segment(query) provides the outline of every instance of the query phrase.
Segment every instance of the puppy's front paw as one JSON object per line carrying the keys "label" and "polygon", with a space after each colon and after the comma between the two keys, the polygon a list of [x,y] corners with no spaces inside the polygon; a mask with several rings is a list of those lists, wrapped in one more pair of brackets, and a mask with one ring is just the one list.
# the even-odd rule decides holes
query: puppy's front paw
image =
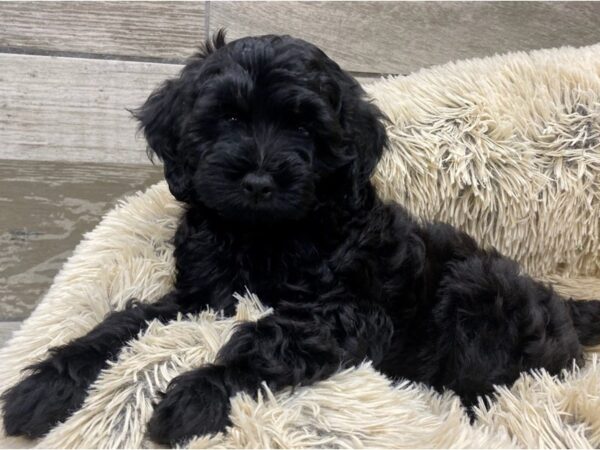
{"label": "puppy's front paw", "polygon": [[2,394],[4,425],[7,435],[14,436],[22,435],[31,438],[37,438],[46,434],[54,425],[65,420],[69,415],[80,407],[85,399],[88,383],[80,378],[66,367],[58,364],[52,358],[48,360],[31,367],[33,373]]}
{"label": "puppy's front paw", "polygon": [[184,442],[195,436],[216,433],[223,430],[229,423],[230,397],[233,393],[226,385],[224,375],[224,366],[207,366],[182,375],[172,380],[164,396],[155,409],[152,417],[148,425],[148,432],[150,439],[160,444],[173,445]]}

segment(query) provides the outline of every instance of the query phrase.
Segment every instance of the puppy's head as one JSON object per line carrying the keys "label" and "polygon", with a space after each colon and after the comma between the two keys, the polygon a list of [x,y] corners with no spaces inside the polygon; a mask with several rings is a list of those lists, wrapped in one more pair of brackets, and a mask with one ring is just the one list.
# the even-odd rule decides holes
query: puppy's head
{"label": "puppy's head", "polygon": [[228,220],[250,224],[300,220],[316,206],[343,192],[345,198],[360,197],[381,154],[386,140],[379,110],[367,101],[359,84],[313,44],[287,36],[265,36],[244,38],[226,44],[221,31],[184,68],[179,77],[167,81],[155,91],[135,114],[141,124],[150,149],[164,162],[165,175],[172,193],[178,200],[192,204],[201,204]]}

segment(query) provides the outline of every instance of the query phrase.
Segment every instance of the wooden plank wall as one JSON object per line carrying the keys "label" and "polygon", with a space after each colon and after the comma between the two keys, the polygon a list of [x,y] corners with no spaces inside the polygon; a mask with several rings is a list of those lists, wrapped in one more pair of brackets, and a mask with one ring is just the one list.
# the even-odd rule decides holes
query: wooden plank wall
{"label": "wooden plank wall", "polygon": [[293,5],[276,2],[216,2],[210,5],[209,31],[222,27],[231,28],[230,36],[235,38],[250,34],[281,33],[296,34],[320,46],[346,69],[370,74],[375,73],[407,74],[421,68],[458,59],[487,56],[495,53],[570,45],[579,46],[599,41],[598,26],[600,11],[599,3],[539,2],[351,2],[299,2]]}
{"label": "wooden plank wall", "polygon": [[220,27],[228,28],[230,38],[266,33],[287,33],[313,41],[365,83],[385,74],[407,74],[421,68],[454,60],[512,51],[568,45],[579,46],[600,42],[600,3],[588,2],[443,2],[206,2],[0,2],[0,252],[0,321],[20,321],[28,315],[78,241],[121,196],[160,180],[161,168],[150,165],[145,155],[145,146],[127,109],[138,107],[160,81],[175,75],[199,42]]}

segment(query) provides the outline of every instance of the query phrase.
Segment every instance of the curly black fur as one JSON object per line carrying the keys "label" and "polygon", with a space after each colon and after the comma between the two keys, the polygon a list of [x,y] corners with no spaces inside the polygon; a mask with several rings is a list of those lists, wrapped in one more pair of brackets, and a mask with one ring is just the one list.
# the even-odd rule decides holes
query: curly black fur
{"label": "curly black fur", "polygon": [[249,37],[226,44],[221,33],[187,64],[179,76],[162,84],[136,113],[152,151],[164,162],[165,175],[174,196],[188,206],[174,238],[177,275],[174,291],[153,305],[135,304],[110,316],[89,334],[51,352],[47,360],[33,367],[33,373],[4,394],[4,424],[9,435],[40,436],[82,404],[86,389],[110,359],[152,319],[172,320],[178,312],[196,312],[209,307],[232,314],[236,306],[232,294],[249,289],[276,312],[254,323],[242,324],[220,352],[215,363],[173,379],[149,424],[149,435],[159,443],[177,443],[193,435],[220,431],[228,424],[229,398],[239,391],[256,392],[263,380],[273,389],[312,383],[369,358],[379,370],[393,378],[402,377],[455,391],[468,407],[481,395],[493,393],[493,384],[512,384],[522,371],[543,367],[556,374],[582,356],[582,345],[600,343],[600,302],[567,302],[549,288],[521,273],[518,266],[492,249],[481,249],[472,238],[444,223],[421,225],[399,205],[382,203],[369,180],[387,141],[381,112],[367,100],[359,84],[313,44],[286,36]]}

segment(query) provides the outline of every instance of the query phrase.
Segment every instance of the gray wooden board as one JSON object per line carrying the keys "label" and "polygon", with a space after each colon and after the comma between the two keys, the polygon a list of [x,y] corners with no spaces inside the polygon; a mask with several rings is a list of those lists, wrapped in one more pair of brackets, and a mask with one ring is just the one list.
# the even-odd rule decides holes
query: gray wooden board
{"label": "gray wooden board", "polygon": [[600,41],[600,2],[211,2],[208,11],[205,2],[0,2],[0,46],[4,51],[73,53],[130,58],[181,59],[190,55],[205,37],[207,23],[210,30],[225,27],[230,30],[231,37],[268,33],[286,33],[303,37],[318,44],[348,70],[372,73],[408,73],[420,68],[453,60],[509,51],[570,45],[587,45]]}
{"label": "gray wooden board", "polygon": [[[154,88],[167,78],[175,76],[183,66],[178,65],[122,61],[6,54],[0,54],[0,141],[0,158],[11,159],[148,164],[143,137],[137,133],[137,124],[127,110],[141,105]],[[369,82],[372,78],[361,77],[358,81]]]}
{"label": "gray wooden board", "polygon": [[138,58],[182,59],[191,55],[205,39],[206,29],[205,2],[153,2],[39,1],[33,2],[21,1],[0,2],[0,48],[31,52],[50,52],[113,55]]}
{"label": "gray wooden board", "polygon": [[163,80],[176,74],[182,66],[165,64],[6,54],[0,54],[0,124],[0,158],[21,159],[132,163],[146,163],[145,144],[142,136],[136,136],[137,124],[126,109],[139,107],[154,88]]}
{"label": "gray wooden board", "polygon": [[0,347],[4,346],[5,343],[9,340],[15,330],[16,331],[20,327],[21,323],[17,321],[3,322],[0,321]]}
{"label": "gray wooden board", "polygon": [[409,73],[417,69],[458,59],[486,56],[511,51],[553,47],[566,45],[581,46],[600,42],[600,2],[375,2],[210,2],[209,30],[213,31],[221,27],[227,27],[230,37],[270,33],[285,33],[304,38],[318,45],[346,69],[359,72],[394,73]]}
{"label": "gray wooden board", "polygon": [[50,285],[54,276],[80,240],[84,232],[91,230],[99,221],[103,214],[114,206],[118,198],[146,187],[162,179],[162,168],[158,166],[142,166],[103,164],[87,164],[0,160],[0,257],[0,321],[20,320],[26,317]]}

